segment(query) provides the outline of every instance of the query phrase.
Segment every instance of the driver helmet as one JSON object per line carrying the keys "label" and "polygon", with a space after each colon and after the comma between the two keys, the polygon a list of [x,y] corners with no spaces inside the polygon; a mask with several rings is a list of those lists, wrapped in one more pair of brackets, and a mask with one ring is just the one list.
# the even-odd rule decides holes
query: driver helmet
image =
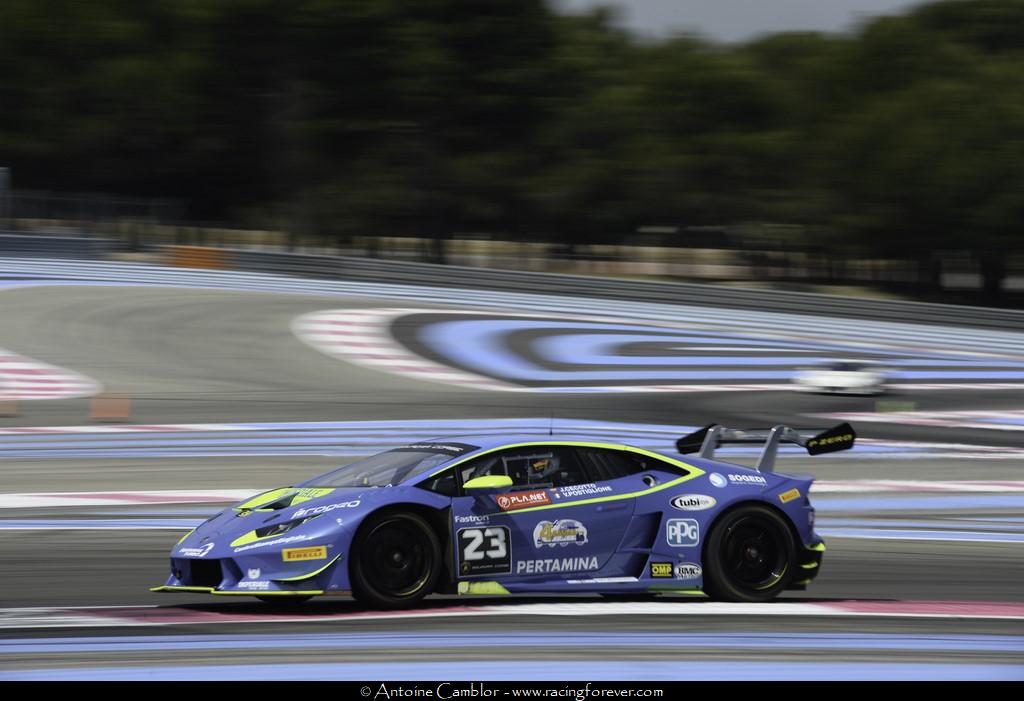
{"label": "driver helmet", "polygon": [[558,457],[553,454],[531,456],[528,460],[529,481],[536,482],[550,481],[549,478],[557,473],[560,467],[560,461]]}

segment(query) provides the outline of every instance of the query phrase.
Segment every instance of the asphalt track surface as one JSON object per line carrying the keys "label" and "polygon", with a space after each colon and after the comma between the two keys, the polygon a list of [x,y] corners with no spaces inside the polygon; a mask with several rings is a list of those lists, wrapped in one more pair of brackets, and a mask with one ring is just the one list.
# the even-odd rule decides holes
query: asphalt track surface
{"label": "asphalt track surface", "polygon": [[[429,606],[438,616],[360,619],[362,610],[351,600],[315,601],[295,610],[191,595],[158,596],[146,589],[162,581],[174,530],[0,530],[0,622],[12,611],[90,607],[165,607],[212,615],[193,625],[63,627],[0,626],[0,678],[67,678],[68,670],[105,670],[144,677],[158,667],[188,678],[238,678],[262,663],[291,667],[296,677],[440,678],[479,673],[472,661],[486,660],[497,674],[523,678],[600,678],[595,662],[614,678],[683,678],[704,669],[704,678],[773,678],[764,663],[784,665],[797,678],[883,678],[889,665],[901,665],[910,678],[1024,678],[1024,618],[723,615],[694,613],[664,616],[639,613],[628,600],[617,613],[598,597],[525,600],[557,605],[555,614],[532,616],[513,602],[482,601],[508,608],[479,617],[441,615],[466,604],[467,599],[439,598]],[[319,353],[297,339],[288,326],[299,315],[328,308],[375,306],[369,300],[216,290],[66,286],[6,290],[0,296],[0,347],[87,375],[133,398],[131,421],[144,424],[504,417],[557,415],[596,420],[702,425],[710,420],[741,425],[807,422],[806,413],[872,411],[873,398],[799,396],[788,392],[580,395],[526,395],[473,391],[367,371]],[[782,601],[956,601],[1024,603],[1024,544],[843,537],[831,539],[822,573],[807,592],[788,593]],[[3,460],[2,492],[31,492],[272,486],[322,471],[338,463],[332,455],[283,457]],[[799,466],[823,479],[870,478],[1018,480],[1024,464],[1021,460],[944,460],[848,462],[825,459]],[[877,424],[857,426],[862,437],[1020,447],[1022,433]],[[0,427],[88,425],[87,399],[21,402],[16,417],[0,418]],[[1020,397],[1011,392],[976,392],[967,389],[907,396],[919,410],[1020,408]],[[8,510],[2,518],[95,518],[98,510],[80,508]],[[943,520],[992,516],[991,510],[947,512],[940,508],[914,512],[913,517]],[[244,625],[217,621],[217,615],[264,614]],[[145,636],[182,640],[178,649],[165,649]],[[1010,520],[1023,515],[1016,506],[995,513]],[[922,647],[920,640],[952,640],[947,647]],[[64,648],[40,642],[74,637]],[[113,640],[115,636],[136,637],[135,646]],[[954,665],[946,677],[936,671],[939,664]],[[352,646],[387,634],[377,645]],[[858,512],[859,519],[875,516],[870,508]]]}

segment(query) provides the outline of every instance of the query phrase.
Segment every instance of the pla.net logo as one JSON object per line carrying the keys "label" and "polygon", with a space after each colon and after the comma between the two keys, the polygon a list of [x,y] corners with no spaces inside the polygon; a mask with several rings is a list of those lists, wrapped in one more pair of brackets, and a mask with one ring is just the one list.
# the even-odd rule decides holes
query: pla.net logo
{"label": "pla.net logo", "polygon": [[534,490],[536,491],[519,492],[515,493],[498,495],[495,502],[502,511],[510,511],[537,506],[551,504],[551,499],[547,492],[543,490]]}

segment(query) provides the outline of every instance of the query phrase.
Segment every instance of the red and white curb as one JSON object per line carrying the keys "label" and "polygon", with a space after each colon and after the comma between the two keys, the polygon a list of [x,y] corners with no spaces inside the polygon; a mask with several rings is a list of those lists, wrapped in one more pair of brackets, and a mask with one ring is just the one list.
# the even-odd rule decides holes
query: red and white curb
{"label": "red and white curb", "polygon": [[[50,608],[0,608],[0,629],[132,627],[151,626],[268,623],[294,623],[412,619],[513,616],[518,620],[524,617],[607,616],[730,616],[843,617],[1024,620],[1024,604],[1013,602],[889,601],[842,600],[823,602],[774,602],[763,604],[726,603],[693,599],[685,601],[545,603],[512,603],[496,605],[460,605],[389,612],[367,611],[347,611],[285,615],[233,612],[230,604],[215,610],[150,606]],[[353,606],[349,602],[338,600],[339,608]]]}
{"label": "red and white curb", "polygon": [[[234,503],[266,491],[271,488],[253,488],[238,489],[174,490],[80,492],[41,492],[0,494],[0,509],[33,508],[46,508],[70,506],[99,506],[204,503]],[[847,481],[821,481],[814,483],[811,494],[943,493],[976,493],[1003,494],[1024,492],[1024,481],[965,481],[941,482],[894,480],[851,480]]]}
{"label": "red and white curb", "polygon": [[10,351],[0,348],[0,401],[74,398],[94,395],[99,392],[101,387],[99,383],[79,373],[19,355]]}
{"label": "red and white curb", "polygon": [[[682,385],[671,384],[568,387],[531,387],[505,382],[438,363],[412,352],[395,339],[390,329],[395,320],[411,314],[435,313],[473,315],[482,312],[471,310],[413,308],[379,308],[375,309],[344,309],[316,312],[300,316],[293,321],[292,328],[298,338],[312,347],[328,355],[368,368],[412,379],[482,390],[522,392],[659,392],[701,392],[777,390],[786,386],[777,384],[704,384]],[[634,320],[609,317],[504,313],[487,310],[487,316],[554,318],[623,324],[638,323]],[[696,324],[676,324],[664,322],[656,325],[677,329],[694,329]],[[655,322],[644,320],[644,326],[652,326]]]}
{"label": "red and white curb", "polygon": [[[432,361],[410,351],[396,340],[390,330],[391,323],[402,316],[433,311],[428,309],[385,308],[378,309],[331,310],[302,315],[293,321],[292,328],[298,338],[322,353],[365,367],[417,380],[492,391],[529,391],[529,389],[460,370]],[[470,314],[474,312],[445,310],[445,313]]]}
{"label": "red and white curb", "polygon": [[[471,315],[482,311],[432,308],[373,308],[328,310],[302,315],[293,321],[292,330],[300,340],[325,354],[364,367],[411,379],[487,391],[583,393],[602,392],[628,392],[632,393],[669,392],[775,391],[792,389],[784,383],[700,384],[644,384],[574,387],[530,387],[507,382],[452,367],[415,354],[398,341],[391,332],[391,325],[401,317],[412,314],[435,313]],[[629,319],[618,317],[587,316],[568,314],[509,313],[487,310],[487,316],[553,318],[580,321],[663,326],[667,329],[699,329],[703,324]],[[1024,390],[1024,383],[896,383],[893,388],[903,390]],[[902,347],[888,344],[873,344],[879,347]]]}

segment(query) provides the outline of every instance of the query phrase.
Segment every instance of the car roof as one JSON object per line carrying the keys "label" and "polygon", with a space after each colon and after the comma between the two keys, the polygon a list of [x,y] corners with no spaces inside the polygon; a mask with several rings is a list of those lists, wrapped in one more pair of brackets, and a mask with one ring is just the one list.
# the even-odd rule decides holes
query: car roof
{"label": "car roof", "polygon": [[430,439],[429,441],[417,441],[417,443],[438,443],[443,442],[460,443],[477,446],[482,450],[491,450],[502,447],[525,443],[547,443],[554,444],[576,442],[598,443],[617,446],[624,445],[622,442],[610,441],[598,435],[534,433],[496,434],[447,436]]}

